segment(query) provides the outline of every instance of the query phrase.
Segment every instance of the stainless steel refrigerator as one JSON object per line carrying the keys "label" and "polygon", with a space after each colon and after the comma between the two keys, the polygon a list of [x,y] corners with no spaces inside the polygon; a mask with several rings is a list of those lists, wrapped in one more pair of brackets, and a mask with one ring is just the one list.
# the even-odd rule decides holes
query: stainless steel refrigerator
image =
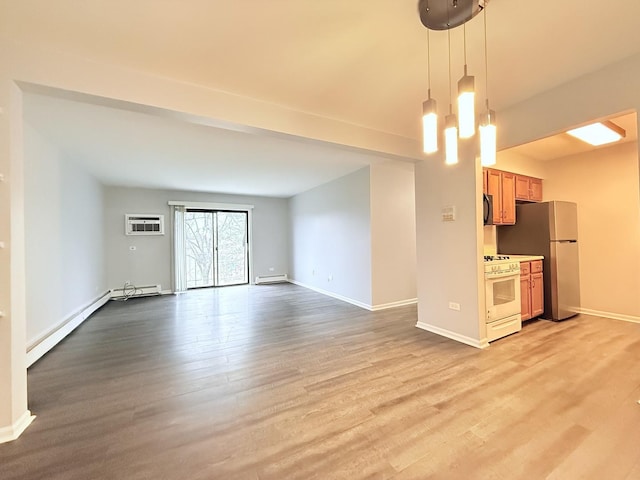
{"label": "stainless steel refrigerator", "polygon": [[577,206],[574,202],[553,201],[540,203],[520,204],[516,206],[516,225],[497,227],[497,245],[499,254],[516,254],[543,255],[544,303],[543,318],[559,321],[577,314],[577,310],[580,306],[579,261],[578,250]]}

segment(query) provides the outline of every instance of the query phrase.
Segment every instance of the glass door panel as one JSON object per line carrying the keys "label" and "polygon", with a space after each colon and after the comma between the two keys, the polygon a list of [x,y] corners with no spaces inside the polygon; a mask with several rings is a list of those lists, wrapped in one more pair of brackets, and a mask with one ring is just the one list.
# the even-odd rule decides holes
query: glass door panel
{"label": "glass door panel", "polygon": [[214,286],[214,267],[213,212],[199,211],[187,211],[184,216],[185,228],[185,241],[187,276],[187,288],[194,288]]}
{"label": "glass door panel", "polygon": [[248,283],[247,226],[247,212],[233,212],[217,211],[215,223],[216,229],[215,239],[216,243],[216,285],[222,286],[227,285],[245,284]]}
{"label": "glass door panel", "polygon": [[185,246],[187,273],[187,288],[195,288],[244,284],[248,283],[248,216],[246,212],[188,210],[184,215],[185,229]]}

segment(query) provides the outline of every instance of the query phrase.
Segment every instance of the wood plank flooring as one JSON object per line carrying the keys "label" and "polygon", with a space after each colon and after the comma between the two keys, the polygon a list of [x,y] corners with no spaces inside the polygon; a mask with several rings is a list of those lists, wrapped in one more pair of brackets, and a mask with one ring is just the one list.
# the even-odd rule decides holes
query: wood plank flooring
{"label": "wood plank flooring", "polygon": [[489,349],[480,351],[415,328],[416,306],[372,313],[293,285],[284,284],[193,291],[187,294],[109,303],[29,370],[29,407],[38,418],[16,442],[0,445],[0,479],[168,479],[579,479],[636,480],[640,478],[640,325],[584,315],[564,322],[533,321],[520,333],[493,343]]}

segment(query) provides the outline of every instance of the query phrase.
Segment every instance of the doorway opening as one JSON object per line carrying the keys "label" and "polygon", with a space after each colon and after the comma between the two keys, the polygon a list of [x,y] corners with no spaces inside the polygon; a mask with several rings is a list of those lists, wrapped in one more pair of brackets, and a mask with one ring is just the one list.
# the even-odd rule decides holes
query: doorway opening
{"label": "doorway opening", "polygon": [[249,284],[248,237],[248,212],[242,211],[187,209],[184,215],[184,230],[186,265],[186,289],[220,286]]}

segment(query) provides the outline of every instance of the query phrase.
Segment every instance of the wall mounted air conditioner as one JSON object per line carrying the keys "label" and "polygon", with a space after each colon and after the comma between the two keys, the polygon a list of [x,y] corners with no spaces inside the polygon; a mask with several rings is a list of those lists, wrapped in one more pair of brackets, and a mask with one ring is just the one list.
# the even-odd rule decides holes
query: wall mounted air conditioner
{"label": "wall mounted air conditioner", "polygon": [[148,214],[125,214],[125,235],[164,235],[164,215]]}

